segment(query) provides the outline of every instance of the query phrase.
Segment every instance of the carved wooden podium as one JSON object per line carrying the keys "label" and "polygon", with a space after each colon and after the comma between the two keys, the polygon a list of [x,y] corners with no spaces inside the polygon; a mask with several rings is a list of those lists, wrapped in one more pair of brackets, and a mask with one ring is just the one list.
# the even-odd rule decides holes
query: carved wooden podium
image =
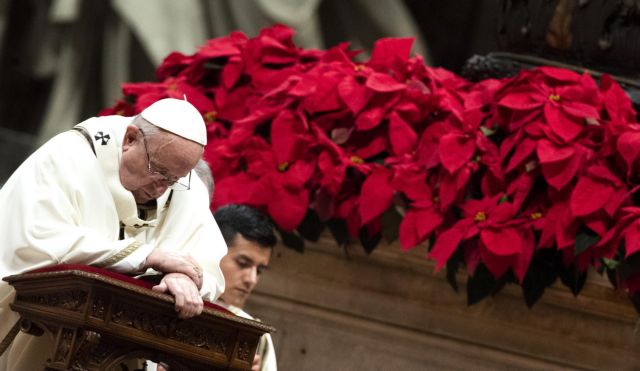
{"label": "carved wooden podium", "polygon": [[150,290],[151,283],[89,266],[58,266],[56,267],[2,278],[16,289],[16,299],[10,307],[21,315],[20,325],[21,330],[36,336],[48,331],[55,337],[55,345],[44,370],[121,370],[122,361],[140,359],[168,363],[172,370],[249,370],[261,336],[265,333],[275,331],[273,327],[254,321],[235,316],[223,308],[206,302],[202,315],[186,320],[177,319],[172,296]]}

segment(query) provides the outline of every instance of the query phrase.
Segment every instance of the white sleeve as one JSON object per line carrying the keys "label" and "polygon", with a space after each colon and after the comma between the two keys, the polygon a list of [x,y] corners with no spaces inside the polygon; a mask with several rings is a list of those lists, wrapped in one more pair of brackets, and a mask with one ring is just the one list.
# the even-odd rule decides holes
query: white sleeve
{"label": "white sleeve", "polygon": [[273,343],[272,338],[270,334],[265,334],[264,337],[266,338],[267,344],[266,352],[264,353],[262,362],[261,371],[277,371],[277,365],[275,349]]}

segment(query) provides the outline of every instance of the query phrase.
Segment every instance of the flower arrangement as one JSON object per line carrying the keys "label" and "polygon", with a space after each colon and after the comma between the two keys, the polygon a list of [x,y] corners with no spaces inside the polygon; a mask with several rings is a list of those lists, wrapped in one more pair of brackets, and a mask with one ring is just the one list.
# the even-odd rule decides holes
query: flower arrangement
{"label": "flower arrangement", "polygon": [[157,82],[123,84],[123,99],[101,113],[133,115],[161,97],[185,97],[202,112],[208,127],[209,142],[204,152],[217,184],[212,209],[231,202],[253,205],[266,211],[282,231],[284,242],[300,247],[302,237],[314,240],[324,225],[329,227],[339,242],[358,237],[369,253],[381,238],[397,239],[406,251],[426,242],[437,270],[446,267],[448,280],[457,289],[455,272],[463,267],[468,273],[467,291],[470,304],[498,291],[508,281],[521,284],[526,302],[531,306],[558,277],[577,295],[583,286],[589,266],[608,273],[613,283],[637,299],[640,287],[640,207],[635,206],[640,178],[640,125],[626,92],[610,77],[604,74],[598,83],[589,75],[547,66],[526,70],[511,78],[470,82],[444,69],[427,67],[420,56],[410,57],[411,38],[387,38],[375,42],[369,61],[356,62],[358,53],[341,44],[325,51],[300,49],[292,42],[293,30],[277,24],[251,39],[239,32],[209,41],[191,56],[172,52],[157,69]]}

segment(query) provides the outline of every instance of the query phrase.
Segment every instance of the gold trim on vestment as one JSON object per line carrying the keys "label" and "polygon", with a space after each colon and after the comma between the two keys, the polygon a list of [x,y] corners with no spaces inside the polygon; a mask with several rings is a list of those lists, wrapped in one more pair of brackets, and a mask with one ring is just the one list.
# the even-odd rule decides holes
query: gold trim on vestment
{"label": "gold trim on vestment", "polygon": [[109,258],[103,262],[98,263],[93,265],[100,268],[104,268],[116,264],[130,255],[140,247],[142,246],[142,243],[138,241],[134,241],[134,242],[125,248]]}

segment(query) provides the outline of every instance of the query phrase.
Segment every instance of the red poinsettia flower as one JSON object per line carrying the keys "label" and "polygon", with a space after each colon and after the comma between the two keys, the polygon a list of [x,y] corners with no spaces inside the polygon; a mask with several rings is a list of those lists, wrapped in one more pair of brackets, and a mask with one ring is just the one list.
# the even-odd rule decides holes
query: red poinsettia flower
{"label": "red poinsettia flower", "polygon": [[[156,77],[160,82],[172,77],[179,77],[184,79],[192,85],[199,85],[208,80],[219,81],[217,74],[222,65],[226,65],[224,70],[231,70],[235,67],[241,50],[248,40],[247,36],[241,32],[232,32],[229,36],[221,37],[210,40],[204,45],[200,47],[197,53],[188,56],[177,52],[173,52],[167,56],[156,70]],[[210,76],[211,73],[216,74],[216,76]],[[222,79],[226,81],[228,78]],[[230,87],[233,85],[226,85]]]}
{"label": "red poinsettia flower", "polygon": [[134,107],[136,112],[140,112],[153,103],[160,99],[167,98],[186,99],[202,113],[211,112],[214,108],[210,98],[195,87],[191,85],[183,78],[170,78],[160,83],[139,83],[123,84],[122,90],[125,96],[131,96],[136,97]]}
{"label": "red poinsettia flower", "polygon": [[613,228],[607,231],[607,232],[598,243],[595,248],[603,251],[602,257],[612,259],[615,255],[622,241],[624,241],[625,251],[625,258],[634,254],[640,252],[640,208],[635,206],[628,206],[621,209],[620,215],[616,220]]}
{"label": "red poinsettia flower", "polygon": [[[499,100],[498,105],[516,111],[520,111],[523,117],[530,117],[526,120],[530,121],[531,117],[540,116],[558,138],[566,142],[572,141],[579,135],[583,128],[585,119],[596,119],[600,118],[598,110],[600,105],[598,101],[593,102],[594,97],[598,97],[597,87],[589,75],[579,76],[573,72],[567,70],[550,68],[541,68],[529,74],[525,74],[521,79],[529,78],[530,83],[517,85],[513,90],[506,89],[503,93],[503,98]],[[512,128],[519,122],[511,122]]]}
{"label": "red poinsettia flower", "polygon": [[[533,252],[533,239],[527,229],[519,228],[524,220],[513,219],[515,215],[512,203],[506,202],[499,203],[500,196],[478,200],[469,200],[463,204],[463,218],[439,235],[429,257],[436,260],[436,271],[442,268],[461,242],[478,236],[481,255],[485,264],[495,277],[501,277],[509,267],[516,268],[520,263],[524,267],[528,267],[528,262]],[[519,278],[524,279],[523,274]]]}
{"label": "red poinsettia flower", "polygon": [[[207,161],[220,164],[212,166],[214,177],[221,175],[222,179],[217,181],[216,192],[217,196],[216,205],[221,205],[233,202],[242,202],[257,206],[264,207],[282,229],[293,231],[302,220],[308,207],[309,191],[304,187],[313,174],[316,164],[315,157],[308,152],[309,142],[308,125],[302,116],[290,111],[281,111],[271,124],[271,146],[262,138],[251,136],[231,147],[218,145],[218,149],[223,150],[220,154],[207,152]],[[234,170],[241,172],[224,176],[224,164],[242,168]],[[234,162],[230,163],[228,159],[234,159],[234,152],[236,153]]]}

